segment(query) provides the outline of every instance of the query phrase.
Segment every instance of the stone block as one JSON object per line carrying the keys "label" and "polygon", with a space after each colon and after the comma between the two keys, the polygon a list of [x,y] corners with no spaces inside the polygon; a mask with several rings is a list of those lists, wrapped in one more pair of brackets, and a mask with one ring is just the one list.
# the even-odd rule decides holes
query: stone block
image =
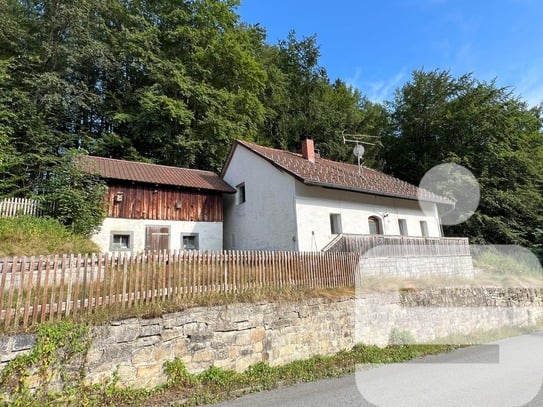
{"label": "stone block", "polygon": [[208,327],[206,323],[198,322],[193,322],[183,325],[183,334],[187,336],[191,336],[204,335],[209,332]]}
{"label": "stone block", "polygon": [[87,362],[88,364],[92,364],[96,363],[102,359],[104,353],[104,349],[97,349],[91,348],[87,354]]}
{"label": "stone block", "polygon": [[111,328],[110,334],[114,341],[118,343],[124,343],[133,341],[137,339],[140,335],[141,328],[139,327],[123,325],[118,325],[120,326],[115,326]]}
{"label": "stone block", "polygon": [[240,355],[240,347],[238,346],[231,346],[229,350],[229,355],[230,359],[234,360],[238,358]]}
{"label": "stone block", "polygon": [[162,333],[163,329],[162,325],[156,324],[151,324],[153,325],[148,325],[142,326],[140,334],[140,337],[145,337],[159,335]]}
{"label": "stone block", "polygon": [[171,342],[167,342],[169,343],[163,343],[158,346],[155,346],[154,349],[153,353],[153,357],[156,362],[164,362],[167,360],[171,360],[175,357],[174,356],[173,350],[174,348]]}
{"label": "stone block", "polygon": [[239,346],[248,345],[252,343],[251,335],[250,335],[249,331],[241,331],[243,332],[239,332],[236,338],[235,345]]}
{"label": "stone block", "polygon": [[134,351],[132,356],[131,361],[134,366],[145,365],[152,364],[155,360],[154,355],[154,351],[153,347],[144,347],[146,348],[141,348]]}
{"label": "stone block", "polygon": [[135,376],[139,379],[144,378],[151,378],[162,373],[162,364],[157,363],[155,364],[145,365],[139,366],[136,368],[136,372]]}
{"label": "stone block", "polygon": [[188,340],[187,340],[183,338],[179,338],[172,341],[172,352],[174,357],[179,357],[184,355],[187,351],[187,346]]}
{"label": "stone block", "polygon": [[251,331],[250,338],[252,343],[253,342],[254,343],[263,341],[266,335],[266,332],[264,328],[262,327],[257,327]]}
{"label": "stone block", "polygon": [[0,337],[0,355],[6,354],[7,353],[11,351],[12,344],[13,340],[12,337],[8,336],[4,336]]}
{"label": "stone block", "polygon": [[111,346],[103,349],[102,361],[104,362],[121,363],[122,361],[131,359],[132,355],[132,349],[130,345],[123,346],[118,344],[114,344]]}
{"label": "stone block", "polygon": [[117,370],[118,373],[120,378],[120,382],[129,385],[137,378],[137,373],[136,375],[137,370],[136,367],[131,364],[125,363],[118,365]]}
{"label": "stone block", "polygon": [[205,349],[197,351],[193,354],[192,358],[192,362],[194,363],[209,362],[213,362],[213,361],[215,357],[215,353],[213,350],[209,349]]}
{"label": "stone block", "polygon": [[17,352],[25,350],[30,350],[36,343],[37,338],[36,335],[31,334],[27,334],[25,335],[18,335],[14,337],[14,339],[12,347],[12,351]]}
{"label": "stone block", "polygon": [[238,372],[242,372],[246,370],[250,366],[260,361],[261,361],[261,359],[260,355],[257,357],[247,357],[241,358],[236,360],[235,365],[235,370]]}
{"label": "stone block", "polygon": [[165,329],[164,328],[160,334],[163,341],[168,341],[179,338],[183,336],[184,336],[183,331],[181,327],[173,327],[171,328]]}
{"label": "stone block", "polygon": [[136,340],[132,342],[132,346],[135,347],[144,347],[153,346],[158,343],[162,342],[161,337],[160,335],[153,335],[155,336],[140,337]]}

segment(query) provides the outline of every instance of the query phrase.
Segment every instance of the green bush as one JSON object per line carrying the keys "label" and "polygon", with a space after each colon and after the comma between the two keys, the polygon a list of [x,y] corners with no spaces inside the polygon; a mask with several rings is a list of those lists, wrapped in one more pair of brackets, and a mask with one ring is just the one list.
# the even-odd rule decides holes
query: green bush
{"label": "green bush", "polygon": [[57,219],[74,233],[83,235],[88,237],[98,230],[106,215],[104,200],[106,187],[103,181],[97,176],[83,172],[77,165],[77,153],[67,153],[45,184],[42,200],[53,205],[46,208],[51,216]]}

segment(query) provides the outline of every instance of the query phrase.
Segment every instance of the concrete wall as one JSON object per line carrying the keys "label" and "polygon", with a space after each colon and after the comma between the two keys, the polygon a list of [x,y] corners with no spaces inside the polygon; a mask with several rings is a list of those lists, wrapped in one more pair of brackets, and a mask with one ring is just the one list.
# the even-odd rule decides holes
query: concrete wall
{"label": "concrete wall", "polygon": [[459,335],[468,335],[506,327],[524,327],[535,326],[538,320],[543,317],[542,290],[517,288],[502,289],[490,287],[484,288],[456,288],[417,290],[399,292],[360,294],[356,300],[356,327],[355,338],[356,342],[382,346],[388,344],[392,332],[408,332],[410,337],[417,343],[428,343],[440,338],[449,338],[448,343],[466,344]]}
{"label": "concrete wall", "polygon": [[224,175],[224,180],[235,188],[240,184],[245,182],[246,199],[245,203],[237,203],[238,195],[225,196],[224,209],[225,213],[224,226],[224,243],[226,249],[251,250],[297,250],[296,222],[294,205],[294,179],[244,147],[238,144],[229,165]]}
{"label": "concrete wall", "polygon": [[[530,290],[482,289],[431,290],[421,292],[373,293],[361,294],[358,299],[346,298],[337,300],[314,299],[293,303],[243,304],[195,308],[150,319],[129,319],[93,329],[92,345],[85,361],[81,362],[89,382],[99,382],[110,379],[115,370],[120,376],[120,384],[147,388],[165,383],[167,378],[163,370],[164,363],[178,357],[182,359],[190,372],[199,372],[213,365],[220,367],[242,371],[252,364],[266,360],[272,365],[284,364],[294,360],[308,358],[317,354],[325,355],[352,348],[356,342],[386,344],[393,329],[410,331],[417,339],[428,340],[456,332],[483,331],[505,326],[534,324],[543,314],[540,291]],[[0,367],[23,352],[27,352],[35,343],[35,334],[0,337]],[[488,309],[485,314],[473,312],[474,307]]]}
{"label": "concrete wall", "polygon": [[[381,219],[384,235],[400,235],[398,219],[406,219],[408,236],[422,236],[420,221],[427,221],[429,237],[437,237],[441,235],[437,210],[435,216],[425,216],[419,206],[417,201],[335,190],[305,185],[296,181],[296,216],[300,251],[318,251],[325,247],[336,235],[331,234],[330,221],[330,214],[336,213],[341,215],[342,233],[359,234],[369,234],[368,217],[375,216]],[[388,216],[384,217],[385,212]]]}
{"label": "concrete wall", "polygon": [[385,275],[389,277],[418,277],[422,276],[437,277],[445,276],[450,277],[461,277],[470,278],[474,277],[473,261],[471,256],[418,256],[414,257],[380,257],[372,258],[364,257],[360,259],[359,268],[365,276],[372,276]]}
{"label": "concrete wall", "polygon": [[223,228],[222,222],[205,222],[183,221],[153,220],[114,218],[106,218],[103,223],[100,231],[93,236],[92,240],[98,244],[102,252],[106,252],[110,251],[110,246],[111,234],[115,232],[131,232],[133,235],[133,244],[132,251],[145,251],[146,230],[146,226],[170,226],[170,250],[178,250],[182,248],[182,234],[185,233],[189,234],[194,233],[198,233],[199,246],[200,250],[222,250],[223,246],[222,242]]}

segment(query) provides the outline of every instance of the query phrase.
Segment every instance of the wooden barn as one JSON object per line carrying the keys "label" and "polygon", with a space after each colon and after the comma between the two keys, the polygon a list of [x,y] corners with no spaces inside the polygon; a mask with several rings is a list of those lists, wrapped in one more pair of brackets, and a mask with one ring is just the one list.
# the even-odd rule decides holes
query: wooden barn
{"label": "wooden barn", "polygon": [[79,163],[86,172],[97,174],[106,181],[108,187],[106,195],[107,207],[107,216],[99,232],[93,236],[93,240],[98,243],[102,251],[136,251],[169,249],[222,250],[223,220],[223,194],[234,193],[234,189],[213,172],[90,156],[81,156]]}

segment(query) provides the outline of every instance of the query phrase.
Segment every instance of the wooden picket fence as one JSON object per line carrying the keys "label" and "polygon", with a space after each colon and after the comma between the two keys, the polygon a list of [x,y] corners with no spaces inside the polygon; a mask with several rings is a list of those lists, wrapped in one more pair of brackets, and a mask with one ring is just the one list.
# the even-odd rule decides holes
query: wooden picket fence
{"label": "wooden picket fence", "polygon": [[354,285],[356,267],[360,256],[354,253],[319,253],[231,251],[211,252],[185,251],[165,252],[133,254],[129,253],[10,258],[0,259],[0,330],[8,328],[25,328],[36,323],[59,319],[69,315],[86,315],[115,305],[123,309],[175,299],[192,298],[214,294],[240,293],[252,290],[273,289],[285,287],[330,288]]}
{"label": "wooden picket fence", "polygon": [[39,216],[43,215],[43,211],[39,201],[31,199],[25,198],[7,198],[0,201],[0,217],[11,217],[27,215],[34,216]]}

